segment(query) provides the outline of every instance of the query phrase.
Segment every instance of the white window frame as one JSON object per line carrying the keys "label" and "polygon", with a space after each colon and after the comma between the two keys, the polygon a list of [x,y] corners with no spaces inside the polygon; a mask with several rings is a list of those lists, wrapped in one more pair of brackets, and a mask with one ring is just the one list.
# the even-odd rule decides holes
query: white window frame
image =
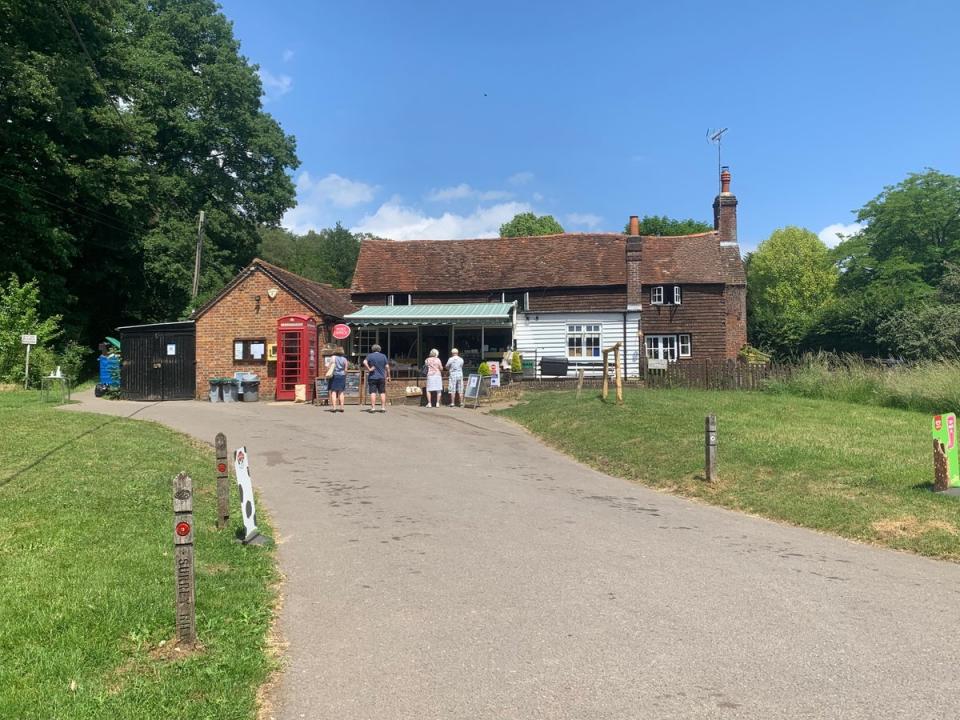
{"label": "white window frame", "polygon": [[[583,360],[600,359],[602,355],[602,341],[603,327],[602,323],[594,321],[585,321],[581,322],[567,322],[566,349],[568,359]],[[572,353],[570,341],[573,337],[579,339],[579,353]],[[596,343],[590,342],[589,347],[594,353],[588,354],[588,339]]]}
{"label": "white window frame", "polygon": [[679,285],[673,285],[673,304],[677,305],[681,305],[681,289]]}
{"label": "white window frame", "polygon": [[645,350],[647,359],[665,359],[669,362],[676,362],[678,358],[678,344],[676,335],[645,335]]}
{"label": "white window frame", "polygon": [[678,356],[681,358],[688,358],[692,357],[692,350],[691,335],[686,333],[678,335]]}
{"label": "white window frame", "polygon": [[394,294],[389,294],[387,297],[387,306],[395,306],[395,296],[401,296],[406,295],[407,300],[406,305],[412,305],[412,298],[411,294],[396,293]]}
{"label": "white window frame", "polygon": [[[528,311],[530,306],[529,299],[529,291],[524,291],[522,294],[522,304],[518,301],[518,310],[522,312]],[[507,303],[508,301],[506,298],[507,292],[502,290],[501,295],[501,302]],[[512,294],[518,294],[516,293],[509,293]]]}
{"label": "white window frame", "polygon": [[650,290],[650,301],[651,305],[662,305],[664,297],[664,288],[661,284],[660,286],[652,286]]}

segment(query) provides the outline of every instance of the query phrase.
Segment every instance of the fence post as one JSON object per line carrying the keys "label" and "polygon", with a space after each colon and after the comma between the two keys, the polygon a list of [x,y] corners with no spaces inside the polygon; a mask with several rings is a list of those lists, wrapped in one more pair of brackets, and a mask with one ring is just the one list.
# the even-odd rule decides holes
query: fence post
{"label": "fence post", "polygon": [[194,552],[194,529],[192,499],[192,479],[183,471],[174,478],[173,488],[174,536],[175,610],[176,640],[179,645],[193,646],[196,640],[195,595]]}
{"label": "fence post", "polygon": [[705,417],[705,479],[709,482],[713,482],[717,479],[716,474],[716,462],[717,428],[716,417],[713,413]]}
{"label": "fence post", "polygon": [[224,433],[217,433],[215,440],[216,467],[217,485],[217,514],[216,525],[218,529],[222,529],[226,526],[229,519],[229,489],[227,455],[227,442]]}

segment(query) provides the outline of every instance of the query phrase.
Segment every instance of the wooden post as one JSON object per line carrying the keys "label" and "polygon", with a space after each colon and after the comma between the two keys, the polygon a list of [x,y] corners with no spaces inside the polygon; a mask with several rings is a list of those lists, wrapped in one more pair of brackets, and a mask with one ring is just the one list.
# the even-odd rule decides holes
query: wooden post
{"label": "wooden post", "polygon": [[603,371],[602,394],[602,398],[605,402],[608,396],[609,389],[608,366],[609,368],[608,358],[608,354],[605,349],[603,352]]}
{"label": "wooden post", "polygon": [[579,368],[578,372],[577,395],[576,396],[578,401],[580,399],[583,385],[585,372],[583,368]]}
{"label": "wooden post", "polygon": [[227,525],[229,518],[229,487],[227,457],[227,442],[224,433],[217,433],[215,440],[217,491],[217,514],[216,525],[218,529],[223,529]]}
{"label": "wooden post", "polygon": [[623,403],[623,392],[620,355],[619,348],[619,342],[615,346],[614,354],[615,360],[616,384],[616,396],[618,405]]}
{"label": "wooden post", "polygon": [[196,640],[195,597],[194,553],[194,530],[192,500],[192,479],[184,471],[174,477],[173,498],[174,522],[174,567],[175,575],[176,637],[178,645],[193,646]]}
{"label": "wooden post", "polygon": [[715,414],[711,414],[705,417],[705,479],[710,482],[714,482],[717,478],[716,471],[717,422]]}
{"label": "wooden post", "polygon": [[938,439],[934,438],[933,441],[934,463],[934,470],[935,476],[933,489],[937,492],[945,492],[949,487],[948,464],[943,444]]}

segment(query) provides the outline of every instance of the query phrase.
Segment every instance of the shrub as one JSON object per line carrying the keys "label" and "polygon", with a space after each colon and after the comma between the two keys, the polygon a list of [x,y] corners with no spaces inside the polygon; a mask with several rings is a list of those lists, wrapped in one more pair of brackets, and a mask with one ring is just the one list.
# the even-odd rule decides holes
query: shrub
{"label": "shrub", "polygon": [[513,351],[511,359],[511,372],[517,374],[522,373],[522,357],[520,353],[516,351]]}
{"label": "shrub", "polygon": [[[0,382],[22,382],[26,348],[20,343],[22,334],[36,334],[39,343],[31,349],[31,379],[47,373],[54,367],[47,367],[50,359],[47,354],[51,345],[60,335],[60,315],[41,319],[39,313],[39,287],[36,281],[21,284],[15,275],[10,275],[6,285],[0,284]],[[33,369],[36,365],[37,374]]]}
{"label": "shrub", "polygon": [[488,362],[481,362],[478,368],[478,374],[482,377],[486,377],[491,375],[491,371]]}

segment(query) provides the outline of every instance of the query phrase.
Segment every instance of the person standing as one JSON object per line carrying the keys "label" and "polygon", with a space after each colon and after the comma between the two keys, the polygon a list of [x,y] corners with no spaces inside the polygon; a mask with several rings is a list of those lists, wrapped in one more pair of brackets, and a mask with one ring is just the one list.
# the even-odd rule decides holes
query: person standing
{"label": "person standing", "polygon": [[439,358],[439,351],[433,348],[425,362],[425,366],[427,371],[426,384],[428,407],[439,407],[439,397],[442,390],[442,376],[443,366]]}
{"label": "person standing", "polygon": [[339,398],[339,412],[345,412],[345,395],[346,377],[348,366],[348,362],[344,354],[344,349],[339,346],[335,348],[331,361],[333,367],[333,371],[329,383],[329,391],[333,408],[332,412],[338,412],[337,407]]}
{"label": "person standing", "polygon": [[367,381],[369,385],[371,412],[376,412],[376,398],[379,393],[381,404],[380,412],[386,412],[386,385],[390,380],[390,371],[388,359],[382,352],[379,343],[371,346],[371,352],[366,357],[363,364],[368,373]]}
{"label": "person standing", "polygon": [[451,355],[446,363],[446,367],[448,371],[448,391],[450,395],[450,407],[462,406],[463,382],[463,369],[464,361],[460,356],[457,348],[451,349]]}

